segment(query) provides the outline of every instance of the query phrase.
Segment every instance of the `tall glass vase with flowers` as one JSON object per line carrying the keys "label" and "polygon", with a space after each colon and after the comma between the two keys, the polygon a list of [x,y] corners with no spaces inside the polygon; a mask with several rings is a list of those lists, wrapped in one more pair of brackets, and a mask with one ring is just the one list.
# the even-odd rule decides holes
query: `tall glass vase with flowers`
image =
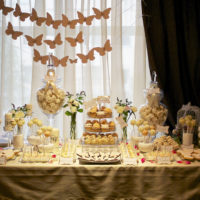
{"label": "tall glass vase with flowers", "polygon": [[65,115],[71,117],[70,126],[70,139],[76,139],[76,122],[77,112],[82,113],[83,111],[83,105],[84,99],[86,95],[84,91],[80,91],[82,92],[76,94],[76,95],[71,94],[68,92],[67,91],[66,98],[67,96],[67,101],[65,105],[62,107],[67,108]]}
{"label": "tall glass vase with flowers", "polygon": [[[125,123],[129,123],[128,122],[132,115],[136,118],[135,112],[137,112],[137,108],[134,106],[132,106],[132,102],[127,99],[125,99],[125,102],[124,102],[118,98],[117,97],[117,101],[116,104],[114,108],[115,108],[118,114],[118,117],[121,117]],[[127,132],[127,126],[124,126],[122,129],[122,141],[127,142],[128,133]]]}

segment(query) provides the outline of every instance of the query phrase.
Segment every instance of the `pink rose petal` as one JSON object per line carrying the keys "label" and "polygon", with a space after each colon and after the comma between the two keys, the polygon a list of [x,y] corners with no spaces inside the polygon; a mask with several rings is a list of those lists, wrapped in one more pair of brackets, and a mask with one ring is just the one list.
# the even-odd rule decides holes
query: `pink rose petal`
{"label": "pink rose petal", "polygon": [[137,149],[139,148],[135,145],[134,148]]}
{"label": "pink rose petal", "polygon": [[185,164],[191,164],[191,162],[189,161],[185,161]]}
{"label": "pink rose petal", "polygon": [[172,150],[172,153],[175,154],[176,154],[176,150]]}
{"label": "pink rose petal", "polygon": [[143,164],[145,162],[145,158],[142,158],[141,161]]}

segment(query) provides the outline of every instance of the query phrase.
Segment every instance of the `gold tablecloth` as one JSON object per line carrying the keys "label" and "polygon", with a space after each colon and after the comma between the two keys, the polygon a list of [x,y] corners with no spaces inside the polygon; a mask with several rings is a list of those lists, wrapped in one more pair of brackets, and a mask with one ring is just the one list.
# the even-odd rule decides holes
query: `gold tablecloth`
{"label": "gold tablecloth", "polygon": [[200,163],[195,163],[188,165],[177,164],[169,165],[158,165],[149,163],[145,163],[138,166],[122,165],[80,165],[77,163],[73,165],[45,164],[23,164],[11,161],[4,165],[0,165],[0,199],[27,200],[47,200],[84,199],[150,199],[163,199],[182,199],[180,200],[191,199],[191,200],[200,199]]}

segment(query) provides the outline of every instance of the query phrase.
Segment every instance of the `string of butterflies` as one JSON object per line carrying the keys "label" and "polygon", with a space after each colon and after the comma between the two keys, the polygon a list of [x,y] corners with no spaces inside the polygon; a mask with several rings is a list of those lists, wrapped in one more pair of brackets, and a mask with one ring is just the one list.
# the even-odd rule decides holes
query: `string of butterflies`
{"label": "string of butterflies", "polygon": [[[80,12],[77,12],[78,16],[78,19],[71,20],[70,21],[66,15],[62,14],[62,20],[53,20],[52,16],[47,12],[47,17],[39,17],[36,11],[33,7],[31,13],[22,12],[19,4],[16,4],[15,10],[10,7],[5,7],[4,0],[0,0],[0,9],[4,15],[6,15],[14,10],[13,14],[15,17],[19,17],[20,21],[25,21],[29,17],[32,22],[36,22],[37,25],[40,26],[44,23],[48,26],[52,25],[53,28],[56,29],[61,25],[65,27],[69,26],[73,30],[77,24],[83,24],[84,22],[88,25],[91,25],[94,18],[99,19],[103,18],[108,20],[111,8],[107,8],[102,12],[96,8],[93,8],[95,15],[93,15],[86,17]],[[24,35],[30,47],[35,45],[39,46],[42,45],[42,41],[48,45],[52,49],[56,48],[56,45],[60,45],[63,43],[60,33],[58,33],[54,40],[43,40],[43,34],[39,35],[34,38],[28,35]],[[76,54],[83,63],[87,63],[89,59],[90,61],[95,59],[94,55],[94,51],[98,52],[102,57],[107,52],[111,51],[113,49],[110,45],[110,41],[108,39],[102,47],[96,47],[91,49],[86,55],[82,54]],[[84,42],[81,30],[75,38],[70,37],[66,37],[65,40],[70,43],[71,46],[74,47],[79,43],[83,43]],[[7,35],[11,35],[14,40],[23,35],[23,32],[17,31],[14,30],[11,22],[9,22],[6,31],[5,31]],[[46,64],[49,56],[45,55],[46,56],[41,56],[39,52],[34,48],[34,61],[38,62],[39,60],[42,64]],[[66,56],[61,59],[56,58],[58,57],[53,56],[54,66],[62,65],[64,68],[67,64],[69,56]],[[77,63],[77,59],[69,59],[70,63]]]}

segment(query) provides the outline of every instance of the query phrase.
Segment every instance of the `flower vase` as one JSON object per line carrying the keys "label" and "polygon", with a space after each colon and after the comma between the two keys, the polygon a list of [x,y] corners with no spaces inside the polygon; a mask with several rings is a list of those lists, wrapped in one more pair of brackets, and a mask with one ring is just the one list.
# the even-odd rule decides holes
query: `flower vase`
{"label": "flower vase", "polygon": [[72,113],[71,117],[70,130],[70,139],[71,139],[75,140],[76,138],[76,113]]}
{"label": "flower vase", "polygon": [[24,143],[24,142],[23,127],[17,126],[17,127],[14,133],[13,139],[13,143],[14,149],[21,150],[22,150]]}
{"label": "flower vase", "polygon": [[122,136],[122,142],[127,143],[127,127],[125,127],[121,130],[123,131]]}

